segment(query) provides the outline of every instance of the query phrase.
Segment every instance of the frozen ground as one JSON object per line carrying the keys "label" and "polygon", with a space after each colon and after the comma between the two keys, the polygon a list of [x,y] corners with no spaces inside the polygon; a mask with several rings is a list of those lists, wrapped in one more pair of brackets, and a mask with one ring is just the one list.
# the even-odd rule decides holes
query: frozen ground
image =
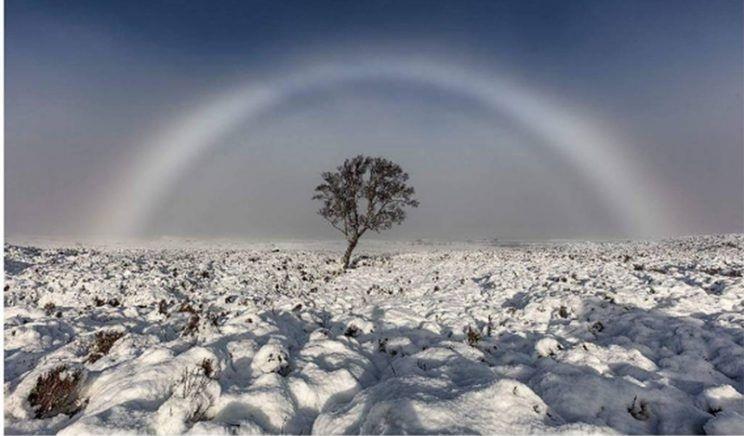
{"label": "frozen ground", "polygon": [[519,433],[523,432],[744,433],[744,236],[732,235],[646,243],[570,243],[499,247],[482,245],[375,244],[352,270],[338,275],[338,245],[261,244],[236,247],[225,244],[168,244],[168,248],[64,247],[57,244],[42,249],[9,245],[5,246],[5,433],[333,433]]}

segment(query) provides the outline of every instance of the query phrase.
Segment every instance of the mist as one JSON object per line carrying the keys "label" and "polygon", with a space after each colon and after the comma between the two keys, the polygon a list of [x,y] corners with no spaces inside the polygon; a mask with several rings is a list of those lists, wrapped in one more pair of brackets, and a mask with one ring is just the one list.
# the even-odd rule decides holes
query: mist
{"label": "mist", "polygon": [[[408,221],[383,236],[396,239],[664,237],[683,234],[740,232],[744,230],[744,155],[742,144],[742,6],[740,2],[575,2],[563,5],[540,2],[395,3],[374,2],[356,3],[251,2],[127,3],[12,1],[6,3],[6,51],[5,228],[7,236],[128,237],[332,238],[337,235],[315,213],[318,207],[310,198],[322,172],[333,168],[357,153],[391,158],[408,171],[422,206],[410,213]],[[476,98],[449,89],[387,77],[303,88],[229,129],[188,165],[128,234],[107,233],[106,223],[130,214],[139,198],[123,199],[118,193],[137,183],[139,165],[163,131],[176,128],[210,100],[252,83],[257,87],[320,65],[352,65],[384,58],[421,61],[501,77],[551,103],[609,139],[646,182],[636,188],[655,192],[640,213],[661,223],[650,234],[623,222],[616,210],[631,206],[606,195],[550,142],[505,110],[486,107]]]}

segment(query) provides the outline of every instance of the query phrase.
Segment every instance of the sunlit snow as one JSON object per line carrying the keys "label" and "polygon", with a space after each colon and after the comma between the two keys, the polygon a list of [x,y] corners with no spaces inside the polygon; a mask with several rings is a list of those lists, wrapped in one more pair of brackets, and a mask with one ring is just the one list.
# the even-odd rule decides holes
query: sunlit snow
{"label": "sunlit snow", "polygon": [[[166,248],[136,248],[108,245],[26,247],[5,245],[5,432],[10,433],[231,433],[520,433],[525,432],[744,433],[744,236],[730,235],[690,238],[660,242],[591,242],[523,244],[368,243],[360,248],[355,268],[339,273],[339,244],[313,243],[235,245],[194,243],[168,244]],[[70,374],[80,374],[74,412],[37,420],[29,396],[40,377],[63,365]],[[101,358],[91,359],[97,332],[123,332]]]}

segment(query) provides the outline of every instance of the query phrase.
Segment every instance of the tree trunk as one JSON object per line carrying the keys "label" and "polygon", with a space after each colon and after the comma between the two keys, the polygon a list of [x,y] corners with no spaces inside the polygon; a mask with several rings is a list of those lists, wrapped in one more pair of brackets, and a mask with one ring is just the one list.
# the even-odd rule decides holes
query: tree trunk
{"label": "tree trunk", "polygon": [[348,267],[350,262],[351,256],[352,253],[357,244],[359,238],[355,238],[348,241],[349,242],[345,253],[343,259],[343,268],[345,271]]}

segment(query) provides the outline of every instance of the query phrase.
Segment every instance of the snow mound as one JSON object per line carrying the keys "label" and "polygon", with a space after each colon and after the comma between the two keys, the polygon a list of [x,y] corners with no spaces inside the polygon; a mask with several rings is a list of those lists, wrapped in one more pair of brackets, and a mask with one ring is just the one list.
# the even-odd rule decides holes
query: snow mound
{"label": "snow mound", "polygon": [[412,376],[389,380],[363,392],[346,405],[337,410],[320,415],[313,426],[313,434],[485,434],[558,432],[565,431],[606,432],[610,429],[585,425],[564,425],[561,418],[549,412],[548,406],[528,387],[514,380],[505,379],[469,385],[457,385],[435,378]]}

